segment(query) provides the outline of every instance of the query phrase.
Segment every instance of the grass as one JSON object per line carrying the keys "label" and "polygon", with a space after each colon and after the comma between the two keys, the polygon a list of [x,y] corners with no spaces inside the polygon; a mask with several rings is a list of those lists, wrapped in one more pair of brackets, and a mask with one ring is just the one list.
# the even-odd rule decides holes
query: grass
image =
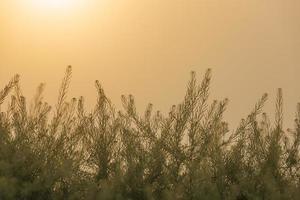
{"label": "grass", "polygon": [[[207,70],[201,82],[197,82],[195,73],[191,73],[191,78],[187,86],[186,95],[181,103],[170,108],[170,112],[165,116],[158,112],[154,112],[150,103],[142,115],[137,113],[133,96],[122,96],[123,109],[119,111],[115,109],[98,81],[94,82],[98,98],[93,111],[86,111],[83,97],[67,101],[67,93],[72,70],[68,67],[60,88],[57,103],[53,108],[42,100],[44,84],[39,85],[33,101],[29,105],[22,95],[19,83],[19,76],[15,76],[0,93],[0,199],[40,200],[55,199],[131,199],[136,200],[149,199],[230,199],[234,200],[267,199],[298,199],[300,195],[300,104],[296,107],[295,127],[284,131],[283,127],[283,98],[281,88],[278,92],[275,108],[275,122],[271,123],[268,115],[262,111],[267,98],[266,93],[258,100],[250,114],[243,119],[235,130],[229,130],[226,121],[222,118],[229,100],[208,102],[211,71]],[[3,109],[5,100],[9,106]],[[10,101],[7,95],[11,95]]]}

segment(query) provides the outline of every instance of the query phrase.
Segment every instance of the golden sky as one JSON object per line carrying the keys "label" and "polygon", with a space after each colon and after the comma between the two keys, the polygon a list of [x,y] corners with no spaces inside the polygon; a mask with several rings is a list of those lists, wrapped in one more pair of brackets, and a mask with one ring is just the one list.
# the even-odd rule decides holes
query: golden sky
{"label": "golden sky", "polygon": [[300,99],[300,86],[298,78],[300,74],[300,1],[296,0],[66,0],[62,3],[46,0],[0,0],[0,84],[1,88],[16,73],[21,74],[22,88],[25,95],[31,97],[40,82],[46,82],[46,100],[51,103],[55,102],[60,81],[67,65],[73,65],[73,76],[70,97],[84,95],[88,104],[95,101],[94,80],[99,79],[108,95],[116,106],[120,106],[120,94],[130,94],[135,95],[140,111],[151,101],[157,109],[166,112],[172,104],[177,104],[183,97],[190,70],[197,71],[197,77],[201,78],[206,68],[213,68],[212,99],[230,98],[230,103],[226,117],[234,124],[249,112],[258,98],[265,92],[270,93],[270,101],[266,108],[269,112],[273,107],[276,88],[282,87],[284,92],[286,118],[291,120],[294,115],[296,104]]}

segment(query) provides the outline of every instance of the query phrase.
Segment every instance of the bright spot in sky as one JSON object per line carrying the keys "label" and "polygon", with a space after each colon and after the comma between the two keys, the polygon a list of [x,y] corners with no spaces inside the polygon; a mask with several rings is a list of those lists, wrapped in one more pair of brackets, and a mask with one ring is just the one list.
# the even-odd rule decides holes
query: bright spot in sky
{"label": "bright spot in sky", "polygon": [[43,6],[50,8],[61,8],[65,7],[72,6],[72,4],[76,1],[72,0],[35,0],[38,5]]}
{"label": "bright spot in sky", "polygon": [[28,2],[25,4],[28,4],[30,2],[32,8],[38,10],[42,12],[49,12],[47,11],[53,12],[76,9],[84,2],[86,2],[83,0],[28,0],[23,2]]}

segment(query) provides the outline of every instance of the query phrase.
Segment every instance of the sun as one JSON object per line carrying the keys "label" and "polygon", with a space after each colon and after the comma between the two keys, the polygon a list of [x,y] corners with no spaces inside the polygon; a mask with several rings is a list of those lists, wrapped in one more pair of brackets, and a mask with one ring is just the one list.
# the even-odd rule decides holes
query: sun
{"label": "sun", "polygon": [[85,18],[85,16],[88,16],[89,12],[96,7],[103,8],[103,2],[108,2],[103,0],[19,0],[17,5],[20,9],[20,11],[25,12],[27,16],[33,17],[34,20],[42,21],[45,20],[54,22],[58,20],[69,20]]}
{"label": "sun", "polygon": [[75,6],[78,2],[78,0],[32,0],[32,4],[37,7],[42,8],[45,10],[50,10],[57,9],[55,10],[65,9],[69,9]]}
{"label": "sun", "polygon": [[74,0],[37,0],[37,4],[38,3],[42,6],[57,8],[68,7],[68,6],[72,6],[72,2],[74,2]]}

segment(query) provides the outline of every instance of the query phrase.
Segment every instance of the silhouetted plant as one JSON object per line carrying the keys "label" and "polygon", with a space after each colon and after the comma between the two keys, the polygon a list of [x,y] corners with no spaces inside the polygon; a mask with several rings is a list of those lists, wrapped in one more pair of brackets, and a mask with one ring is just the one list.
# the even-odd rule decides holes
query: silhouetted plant
{"label": "silhouetted plant", "polygon": [[[297,199],[300,195],[300,104],[297,105],[295,127],[284,132],[283,125],[283,98],[282,89],[278,90],[275,108],[275,118],[273,124],[267,114],[262,111],[267,99],[266,93],[261,97],[247,117],[241,121],[237,129],[231,132],[223,118],[229,99],[209,101],[209,89],[211,78],[211,69],[207,70],[200,84],[196,79],[196,74],[192,72],[183,101],[177,105],[172,106],[167,116],[153,110],[153,105],[149,103],[143,115],[138,114],[133,96],[122,96],[123,109],[117,110],[106,96],[100,83],[96,80],[97,103],[92,111],[86,110],[83,97],[68,99],[67,95],[71,77],[72,69],[68,67],[59,91],[57,103],[53,110],[43,99],[44,84],[39,85],[32,101],[29,105],[21,91],[18,74],[0,92],[0,199],[91,199],[238,199]],[[3,109],[5,101],[8,108]]]}

